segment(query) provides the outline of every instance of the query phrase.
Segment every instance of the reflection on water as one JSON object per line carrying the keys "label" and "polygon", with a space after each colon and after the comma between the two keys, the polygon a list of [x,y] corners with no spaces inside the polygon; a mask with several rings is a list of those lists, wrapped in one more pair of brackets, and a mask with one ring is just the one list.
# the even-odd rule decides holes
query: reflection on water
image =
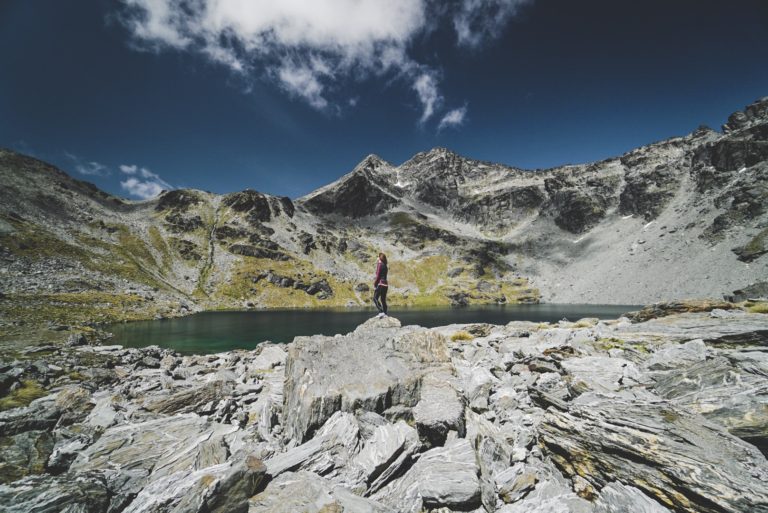
{"label": "reflection on water", "polygon": [[[152,321],[142,321],[111,325],[106,329],[116,335],[110,343],[133,347],[157,345],[188,354],[203,354],[220,352],[237,348],[252,349],[262,341],[289,342],[296,336],[301,335],[348,333],[377,312],[367,309],[288,309],[286,310],[206,312],[181,318]],[[640,307],[628,305],[577,305],[538,304],[528,305],[480,306],[457,308],[448,307],[390,310],[390,315],[399,319],[403,325],[416,325],[431,327],[457,323],[481,323],[503,324],[515,320],[525,320],[539,322],[553,322],[565,318],[573,321],[584,317],[615,318]]]}

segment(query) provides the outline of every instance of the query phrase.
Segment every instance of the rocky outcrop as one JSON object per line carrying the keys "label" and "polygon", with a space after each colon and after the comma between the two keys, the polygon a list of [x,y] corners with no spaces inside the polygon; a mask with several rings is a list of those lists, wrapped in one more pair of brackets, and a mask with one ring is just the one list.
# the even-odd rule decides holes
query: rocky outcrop
{"label": "rocky outcrop", "polygon": [[645,168],[633,169],[625,175],[625,186],[619,197],[619,210],[623,215],[630,214],[636,214],[641,216],[647,221],[653,220],[660,214],[675,195],[682,178],[675,168],[661,166],[649,169]]}
{"label": "rocky outcrop", "polygon": [[271,260],[282,261],[289,260],[289,256],[281,252],[274,249],[267,248],[246,244],[233,244],[228,249],[228,251],[234,254],[256,258],[262,258]]}
{"label": "rocky outcrop", "polygon": [[260,273],[252,278],[252,283],[257,284],[264,281],[282,288],[292,288],[302,290],[311,296],[316,296],[320,299],[327,299],[333,295],[333,289],[325,278],[319,280],[307,282],[287,276],[283,276],[271,270],[263,273]]}
{"label": "rocky outcrop", "polygon": [[285,197],[276,197],[260,193],[251,189],[247,189],[241,192],[228,194],[222,198],[223,205],[238,213],[245,214],[248,220],[253,224],[270,221],[274,217],[283,214],[293,218],[295,207],[289,198]]}
{"label": "rocky outcrop", "polygon": [[768,282],[757,282],[738,290],[733,291],[733,293],[725,295],[725,300],[732,302],[740,302],[752,299],[768,298]]}
{"label": "rocky outcrop", "polygon": [[551,213],[557,226],[571,233],[581,233],[593,227],[605,217],[608,209],[614,202],[619,183],[617,177],[613,176],[580,177],[574,173],[570,175],[564,172],[559,172],[552,177],[545,179],[544,183],[549,199],[546,209]]}
{"label": "rocky outcrop", "polygon": [[[444,339],[425,330],[398,332],[399,323],[393,317],[369,321],[352,334],[329,340],[324,337],[299,338],[289,351],[286,367],[287,378],[285,392],[286,409],[285,429],[291,438],[304,441],[336,411],[352,412],[362,409],[386,415],[388,411],[401,407],[410,408],[418,405],[423,376],[447,363],[448,356]],[[360,376],[366,376],[366,383],[361,383]],[[365,351],[358,350],[364,343]]]}
{"label": "rocky outcrop", "polygon": [[189,208],[202,202],[201,198],[195,191],[182,189],[166,191],[159,196],[155,209],[157,212],[169,211],[174,211],[183,213],[189,210]]}
{"label": "rocky outcrop", "polygon": [[750,127],[756,124],[762,123],[768,116],[768,97],[764,97],[745,108],[745,110],[734,113],[728,118],[728,122],[722,126],[724,132],[728,133]]}
{"label": "rocky outcrop", "polygon": [[203,221],[200,216],[184,216],[177,212],[173,212],[165,217],[165,222],[169,230],[174,233],[183,233],[190,232],[202,228],[204,225]]}
{"label": "rocky outcrop", "polygon": [[[256,350],[187,357],[156,348],[131,349],[87,343],[55,348],[47,364],[63,369],[58,381],[49,385],[50,394],[22,407],[0,412],[0,460],[4,481],[0,486],[0,502],[9,512],[66,511],[195,512],[366,511],[370,512],[481,511],[509,513],[567,511],[594,513],[638,512],[768,512],[768,416],[768,361],[763,352],[768,315],[715,309],[711,312],[675,313],[642,322],[583,320],[576,322],[455,325],[429,329],[405,326],[392,318],[372,319],[345,335],[302,337],[287,345],[262,344]],[[87,378],[83,360],[113,373],[113,379]],[[79,385],[64,383],[76,372]]]}

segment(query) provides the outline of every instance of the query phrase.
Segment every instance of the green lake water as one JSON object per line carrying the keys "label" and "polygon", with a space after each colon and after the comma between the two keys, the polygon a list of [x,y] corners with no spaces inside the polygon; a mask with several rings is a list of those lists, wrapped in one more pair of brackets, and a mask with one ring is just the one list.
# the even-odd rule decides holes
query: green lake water
{"label": "green lake water", "polygon": [[[204,312],[181,318],[116,324],[106,327],[115,336],[109,343],[132,347],[155,345],[172,349],[185,354],[209,354],[235,349],[252,349],[264,341],[283,343],[290,342],[295,336],[319,334],[330,335],[347,333],[377,313],[369,309],[288,309],[283,310]],[[389,310],[390,315],[399,319],[403,325],[416,325],[431,327],[460,323],[480,323],[505,324],[514,320],[524,320],[538,322],[554,322],[565,318],[572,321],[587,317],[611,319],[641,307],[629,305],[591,305],[537,304],[533,305],[520,305],[396,309]]]}

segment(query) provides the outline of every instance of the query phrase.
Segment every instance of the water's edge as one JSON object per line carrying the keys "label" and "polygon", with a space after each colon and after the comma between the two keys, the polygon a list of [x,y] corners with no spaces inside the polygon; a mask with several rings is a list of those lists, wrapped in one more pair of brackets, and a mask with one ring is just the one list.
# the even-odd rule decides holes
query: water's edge
{"label": "water's edge", "polygon": [[[105,325],[104,329],[113,333],[111,343],[131,347],[142,347],[153,345],[169,348],[185,354],[198,354],[215,353],[235,349],[252,349],[263,342],[287,343],[300,336],[346,334],[377,313],[370,308],[324,308],[320,309],[280,309],[237,311],[207,311],[176,318]],[[636,305],[599,305],[547,304],[493,305],[457,307],[399,308],[389,311],[405,325],[417,325],[429,328],[451,324],[469,324],[474,323],[505,324],[511,321],[556,322],[564,318],[573,321],[586,317],[605,319],[617,318],[630,311],[641,309]]]}

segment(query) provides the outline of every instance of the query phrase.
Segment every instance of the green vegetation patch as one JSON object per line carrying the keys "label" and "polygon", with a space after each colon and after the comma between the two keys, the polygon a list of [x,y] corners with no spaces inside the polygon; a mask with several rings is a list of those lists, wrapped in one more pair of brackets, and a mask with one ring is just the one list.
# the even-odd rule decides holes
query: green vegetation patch
{"label": "green vegetation patch", "polygon": [[646,344],[647,343],[629,341],[613,337],[609,337],[607,338],[599,338],[593,344],[596,348],[607,352],[612,349],[617,349],[633,351],[646,354],[650,353],[650,350]]}
{"label": "green vegetation patch", "polygon": [[468,332],[463,330],[462,330],[455,333],[450,337],[452,341],[469,341],[474,339],[474,336]]}
{"label": "green vegetation patch", "polygon": [[415,285],[419,294],[428,294],[444,284],[442,279],[446,277],[450,260],[447,256],[439,255],[426,257],[418,260],[408,261],[391,260],[389,264],[389,281],[392,286],[401,288],[409,285]]}
{"label": "green vegetation patch", "polygon": [[21,382],[21,386],[13,391],[5,397],[0,398],[0,411],[26,406],[34,400],[47,395],[46,391],[40,384],[33,380],[25,380]]}
{"label": "green vegetation patch", "polygon": [[0,317],[34,324],[45,322],[73,325],[86,324],[94,322],[110,322],[151,318],[158,312],[158,303],[145,301],[142,297],[131,294],[117,294],[89,291],[87,292],[43,294],[22,294],[10,296],[0,303]]}
{"label": "green vegetation patch", "polygon": [[[242,301],[248,300],[261,307],[274,308],[295,308],[346,306],[349,301],[357,305],[359,301],[353,289],[356,283],[343,281],[326,272],[315,269],[310,263],[295,259],[281,261],[243,256],[233,269],[230,278],[222,283],[212,299],[224,300],[223,308],[242,308]],[[302,290],[291,287],[281,287],[263,279],[253,284],[253,278],[268,271],[306,283],[311,283],[326,279],[334,293],[326,299],[319,299],[318,295],[311,295]]]}
{"label": "green vegetation patch", "polygon": [[149,229],[149,239],[152,245],[161,256],[163,271],[167,273],[170,271],[172,264],[172,258],[169,246],[159,230],[156,226],[151,226]]}
{"label": "green vegetation patch", "polygon": [[419,224],[416,220],[412,218],[409,213],[399,211],[401,212],[396,212],[391,215],[389,221],[390,226],[394,228],[400,228],[418,225]]}
{"label": "green vegetation patch", "polygon": [[35,259],[54,257],[66,257],[76,259],[88,259],[88,253],[84,250],[57,237],[53,234],[36,225],[14,219],[5,219],[12,225],[15,231],[10,233],[0,233],[0,246],[5,246],[15,255]]}
{"label": "green vegetation patch", "polygon": [[753,313],[757,313],[768,314],[768,302],[752,302],[745,305],[747,311]]}
{"label": "green vegetation patch", "polygon": [[[91,237],[81,242],[95,248],[98,247],[104,255],[95,254],[84,260],[83,264],[89,269],[110,276],[117,276],[128,280],[128,281],[162,289],[169,288],[164,283],[156,278],[152,273],[162,274],[163,267],[165,262],[158,262],[147,243],[140,237],[132,233],[126,225],[110,225],[109,227],[117,234],[118,244]],[[163,240],[162,247],[166,249],[158,249],[162,255],[170,257],[167,246]],[[163,239],[156,228],[155,236],[150,229],[149,238],[150,242],[155,238]]]}

